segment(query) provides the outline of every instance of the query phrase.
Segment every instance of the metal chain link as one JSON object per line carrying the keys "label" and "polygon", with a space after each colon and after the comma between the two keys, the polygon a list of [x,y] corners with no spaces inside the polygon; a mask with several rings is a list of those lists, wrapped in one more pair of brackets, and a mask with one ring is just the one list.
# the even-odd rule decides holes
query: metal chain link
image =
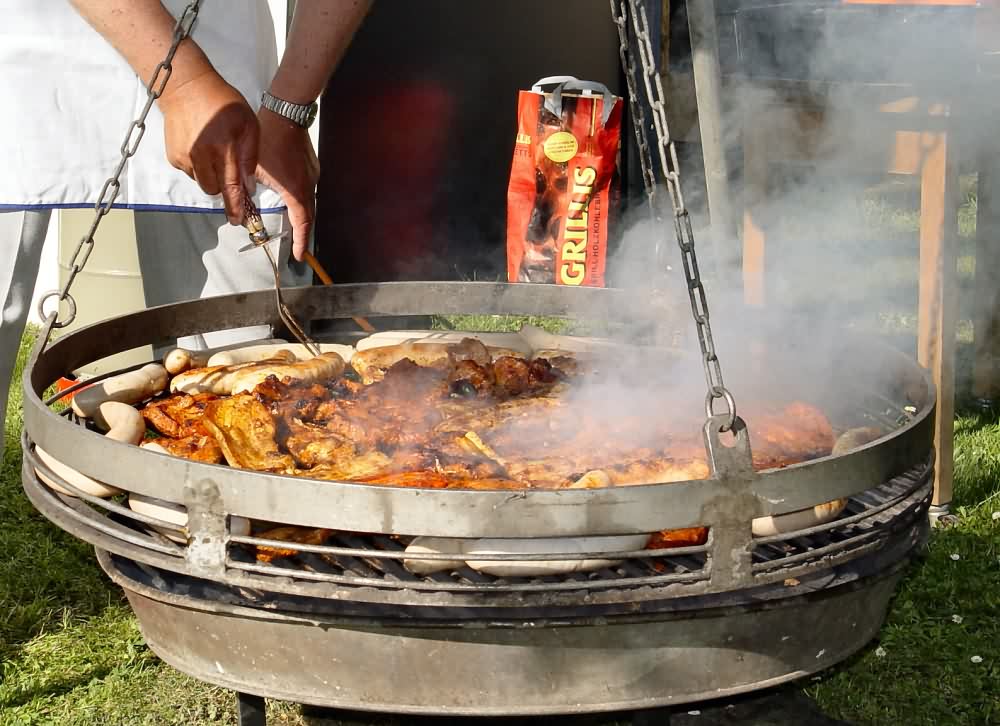
{"label": "metal chain link", "polygon": [[679,168],[675,145],[669,133],[662,84],[653,52],[646,9],[639,0],[610,0],[613,19],[618,29],[622,64],[628,88],[647,197],[656,214],[656,178],[646,132],[647,126],[645,114],[636,96],[636,69],[629,43],[629,20],[637,45],[646,97],[652,110],[660,164],[673,209],[675,234],[681,253],[691,306],[700,345],[708,390],[706,397],[706,417],[713,418],[716,400],[725,401],[727,419],[722,431],[731,430],[736,421],[736,403],[731,393],[725,386],[713,339],[706,295],[700,276],[690,216],[685,205],[680,183]]}
{"label": "metal chain link", "polygon": [[128,161],[136,152],[146,129],[145,121],[155,101],[160,98],[172,73],[172,62],[179,46],[190,34],[197,18],[202,0],[193,0],[186,7],[174,26],[172,41],[165,59],[157,65],[150,80],[146,85],[147,100],[139,115],[129,126],[120,148],[121,158],[114,172],[104,183],[94,207],[94,217],[88,231],[78,244],[70,261],[70,273],[61,290],[49,291],[39,300],[37,311],[43,320],[50,316],[44,312],[45,303],[55,296],[59,302],[66,302],[69,307],[69,316],[63,320],[58,320],[58,309],[50,314],[54,317],[50,328],[64,328],[74,321],[77,311],[77,304],[69,292],[77,276],[85,267],[94,246],[94,236],[103,218],[111,209],[120,191],[120,177]]}
{"label": "metal chain link", "polygon": [[648,124],[643,106],[639,101],[636,85],[636,70],[633,58],[629,52],[628,33],[628,18],[627,11],[623,6],[620,15],[617,8],[618,0],[611,0],[612,19],[617,27],[620,41],[619,51],[627,85],[629,104],[642,170],[642,178],[651,213],[657,217],[656,180],[648,138]]}

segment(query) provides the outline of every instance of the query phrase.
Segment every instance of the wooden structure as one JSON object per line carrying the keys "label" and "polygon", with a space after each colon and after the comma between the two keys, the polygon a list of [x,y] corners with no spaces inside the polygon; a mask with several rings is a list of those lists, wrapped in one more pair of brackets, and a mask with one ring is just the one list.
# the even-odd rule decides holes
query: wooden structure
{"label": "wooden structure", "polygon": [[[933,98],[904,86],[857,84],[851,106],[866,117],[865,133],[844,143],[824,145],[824,102],[809,95],[810,84],[791,83],[744,94],[741,113],[743,157],[742,273],[746,303],[760,307],[767,303],[767,233],[757,214],[766,200],[770,166],[775,162],[821,160],[824,148],[851,149],[850,158],[840,160],[855,169],[919,176],[920,183],[918,341],[918,360],[931,370],[940,395],[935,439],[938,457],[934,504],[946,509],[952,495],[957,299],[957,268],[958,150],[961,143],[964,158],[979,158],[979,188],[977,270],[976,286],[980,313],[975,321],[976,359],[974,390],[981,397],[998,400],[1000,389],[1000,320],[995,270],[1000,269],[1000,246],[993,244],[991,230],[1000,229],[1000,201],[993,201],[992,192],[1000,182],[1000,157],[980,151],[992,141],[961,134],[961,114],[983,111],[956,108],[956,99],[939,90]],[[846,5],[968,6],[981,8],[976,23],[979,57],[1000,64],[1000,2],[977,0],[841,0]],[[713,132],[723,121],[704,118],[706,113],[719,114],[716,79],[705,75],[718,71],[711,62],[694,65],[702,144],[721,143]],[[716,2],[688,1],[688,13],[697,8],[692,24],[692,51],[705,55],[717,48],[717,38],[705,37],[715,24],[705,22],[704,8]],[[730,190],[715,176],[716,192],[709,188],[709,197],[730,199]],[[729,226],[716,216],[726,213],[726,204],[711,209],[714,229]],[[706,150],[706,160],[723,158],[725,149]],[[970,77],[983,74],[982,62],[979,69],[969,68]],[[711,169],[706,170],[707,179],[712,183]]]}
{"label": "wooden structure", "polygon": [[[853,139],[851,144],[832,144],[839,154],[850,147],[852,157],[837,159],[854,169],[920,176],[920,247],[918,321],[918,361],[931,370],[939,394],[935,441],[938,457],[934,505],[948,505],[952,492],[954,399],[957,308],[957,237],[958,179],[954,136],[950,127],[952,109],[947,102],[900,95],[875,88],[866,99],[856,99],[871,113],[865,137]],[[754,216],[766,194],[769,166],[775,162],[822,160],[821,143],[826,139],[823,110],[798,97],[794,104],[778,109],[765,107],[776,103],[769,93],[764,101],[749,99],[745,114],[754,121],[745,128],[744,142],[743,280],[746,303],[763,307],[767,301],[766,262],[767,234]]]}

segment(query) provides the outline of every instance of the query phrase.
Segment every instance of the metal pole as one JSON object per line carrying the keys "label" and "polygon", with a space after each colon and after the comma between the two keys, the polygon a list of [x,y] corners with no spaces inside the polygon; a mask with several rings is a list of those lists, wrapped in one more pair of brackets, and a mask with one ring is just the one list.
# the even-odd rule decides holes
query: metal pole
{"label": "metal pole", "polygon": [[692,51],[693,66],[702,151],[704,161],[709,210],[712,232],[712,246],[719,274],[725,278],[733,275],[739,258],[736,229],[725,144],[724,119],[721,97],[721,79],[714,0],[687,0],[686,4]]}

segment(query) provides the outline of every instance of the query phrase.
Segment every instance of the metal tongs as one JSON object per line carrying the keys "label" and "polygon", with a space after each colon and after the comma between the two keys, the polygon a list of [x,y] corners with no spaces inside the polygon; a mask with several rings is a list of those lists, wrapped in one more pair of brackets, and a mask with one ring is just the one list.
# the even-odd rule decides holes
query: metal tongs
{"label": "metal tongs", "polygon": [[240,253],[259,247],[264,250],[273,271],[276,302],[279,315],[282,321],[300,343],[314,356],[319,356],[321,352],[319,345],[305,333],[304,328],[283,301],[279,267],[268,243],[288,237],[289,232],[283,232],[273,236],[265,228],[259,211],[249,195],[244,195],[244,226],[249,233],[250,243],[239,250]]}

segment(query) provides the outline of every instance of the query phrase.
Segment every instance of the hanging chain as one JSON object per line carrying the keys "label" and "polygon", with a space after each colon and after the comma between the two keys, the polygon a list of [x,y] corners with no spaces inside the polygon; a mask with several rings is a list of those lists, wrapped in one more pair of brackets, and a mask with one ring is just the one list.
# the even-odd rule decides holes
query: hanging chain
{"label": "hanging chain", "polygon": [[612,16],[619,33],[620,43],[619,49],[622,67],[625,73],[631,115],[641,164],[642,178],[651,213],[655,218],[659,218],[657,206],[656,180],[648,137],[648,126],[643,105],[640,103],[636,85],[636,70],[634,60],[628,46],[627,10],[623,7],[620,16],[617,11],[617,0],[611,0]]}
{"label": "hanging chain", "polygon": [[120,177],[128,161],[136,152],[146,129],[146,119],[155,101],[160,98],[172,73],[172,62],[179,46],[190,34],[199,12],[201,0],[192,0],[186,7],[174,26],[172,41],[165,59],[157,65],[150,81],[146,84],[147,100],[139,115],[129,126],[120,149],[121,158],[112,175],[105,181],[94,207],[94,216],[90,228],[77,246],[69,265],[69,275],[62,289],[46,293],[39,301],[37,310],[42,320],[49,317],[44,310],[45,303],[53,297],[69,305],[69,314],[65,320],[58,320],[58,310],[53,311],[51,328],[63,328],[72,323],[76,316],[77,306],[70,290],[77,276],[85,267],[94,246],[94,236],[103,218],[111,209],[120,191]]}
{"label": "hanging chain", "polygon": [[645,114],[637,98],[636,67],[629,43],[629,20],[637,44],[645,93],[652,111],[660,164],[672,204],[676,237],[681,253],[691,306],[700,345],[708,390],[706,397],[706,417],[714,417],[715,402],[721,399],[725,402],[727,419],[721,430],[730,431],[736,422],[736,406],[734,398],[724,384],[722,372],[713,339],[705,290],[700,277],[690,216],[685,206],[680,184],[679,169],[675,145],[669,133],[662,85],[651,43],[647,13],[641,0],[610,0],[613,19],[618,29],[622,64],[628,88],[647,197],[656,215],[656,178],[647,138],[647,125]]}

